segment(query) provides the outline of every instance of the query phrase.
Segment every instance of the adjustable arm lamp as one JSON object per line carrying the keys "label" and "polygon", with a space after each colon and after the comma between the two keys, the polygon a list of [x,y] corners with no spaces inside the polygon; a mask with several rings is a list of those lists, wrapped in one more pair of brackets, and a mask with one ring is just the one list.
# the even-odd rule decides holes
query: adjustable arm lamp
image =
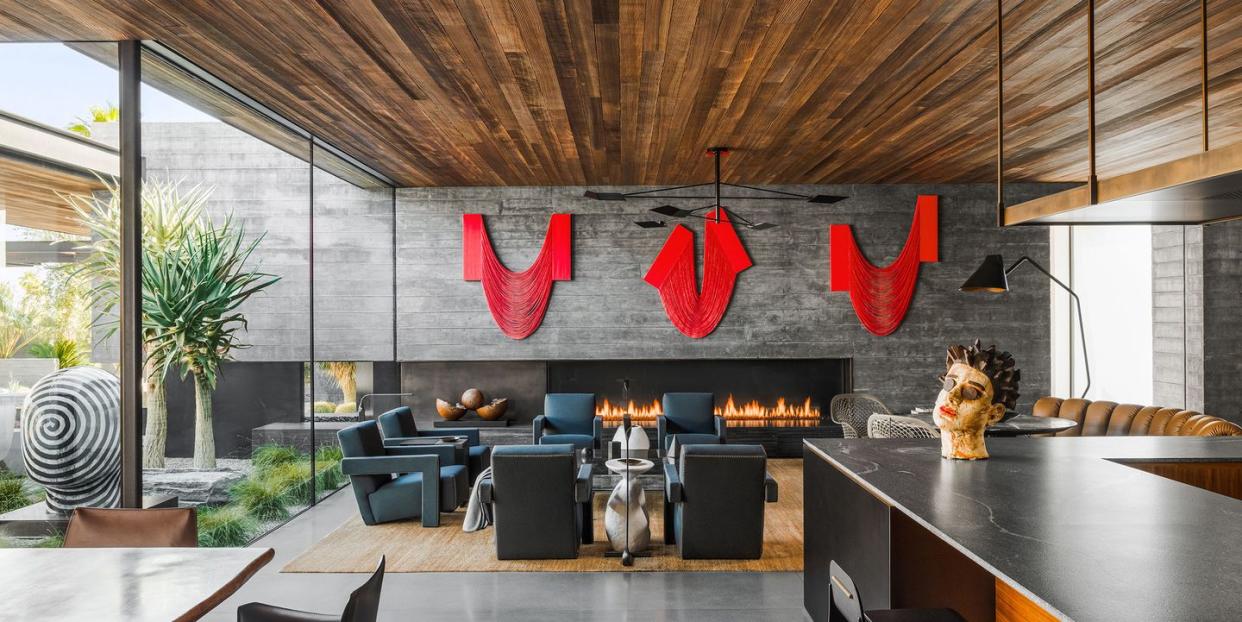
{"label": "adjustable arm lamp", "polygon": [[1000,293],[1009,291],[1007,276],[1024,263],[1029,264],[1063,289],[1073,298],[1076,308],[1082,343],[1083,357],[1086,385],[1081,396],[1085,398],[1091,383],[1083,319],[1079,297],[1073,290],[1029,257],[1023,256],[1007,269],[1005,269],[1002,254],[993,254],[985,257],[982,263],[959,289],[965,292],[979,292]]}

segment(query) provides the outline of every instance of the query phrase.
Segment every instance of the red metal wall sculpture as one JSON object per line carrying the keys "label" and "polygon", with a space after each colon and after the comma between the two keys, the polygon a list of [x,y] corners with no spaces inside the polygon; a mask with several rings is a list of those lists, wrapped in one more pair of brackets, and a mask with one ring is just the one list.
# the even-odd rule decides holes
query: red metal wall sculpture
{"label": "red metal wall sculpture", "polygon": [[753,264],[727,215],[721,210],[714,210],[707,215],[705,230],[703,283],[700,293],[696,280],[694,235],[692,231],[681,225],[675,227],[644,277],[645,281],[658,289],[667,315],[675,326],[684,334],[692,338],[701,338],[711,333],[720,322],[730,302],[738,273],[748,268]]}
{"label": "red metal wall sculpture", "polygon": [[830,291],[848,291],[855,311],[864,327],[873,334],[880,336],[891,334],[899,327],[907,312],[918,276],[920,263],[938,261],[938,197],[934,195],[920,195],[917,200],[913,223],[903,249],[894,262],[883,268],[874,267],[861,253],[848,225],[830,225]]}
{"label": "red metal wall sculpture", "polygon": [[541,323],[548,305],[553,281],[572,279],[571,214],[553,214],[539,255],[528,269],[521,272],[513,272],[504,267],[495,253],[487,234],[482,214],[464,214],[463,219],[463,279],[469,281],[481,280],[489,309],[496,324],[506,336],[515,339],[524,339],[533,333]]}

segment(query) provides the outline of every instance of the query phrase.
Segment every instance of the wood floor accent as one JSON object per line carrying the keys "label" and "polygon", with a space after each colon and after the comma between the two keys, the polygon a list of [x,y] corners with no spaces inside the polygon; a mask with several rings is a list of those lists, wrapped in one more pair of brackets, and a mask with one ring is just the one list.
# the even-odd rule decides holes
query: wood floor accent
{"label": "wood floor accent", "polygon": [[682,571],[711,572],[754,572],[799,571],[803,570],[802,489],[802,459],[769,460],[769,471],[779,484],[779,502],[765,506],[765,540],[763,557],[758,560],[683,560],[677,555],[675,546],[662,545],[662,501],[657,494],[647,491],[648,507],[652,509],[653,556],[636,558],[634,566],[625,569],[618,558],[603,557],[608,545],[603,529],[603,506],[607,493],[597,493],[595,544],[582,546],[578,560],[496,560],[494,532],[491,528],[469,534],[461,530],[465,510],[442,515],[441,527],[423,529],[416,520],[367,527],[356,516],[283,568],[281,572],[370,572],[381,555],[387,555],[387,572],[659,572]]}
{"label": "wood floor accent", "polygon": [[995,579],[995,622],[1055,622],[1059,619],[1054,616],[1000,579]]}
{"label": "wood floor accent", "polygon": [[1236,499],[1242,500],[1242,462],[1119,462],[1120,464]]}
{"label": "wood floor accent", "polygon": [[[995,6],[991,0],[895,0],[868,2],[797,0],[603,0],[576,2],[541,0],[270,0],[244,3],[207,0],[28,0],[0,4],[0,41],[152,39],[166,44],[241,90],[407,186],[637,184],[691,183],[709,180],[711,162],[699,152],[714,143],[735,147],[725,166],[725,181],[748,183],[988,182],[995,178]],[[1098,0],[1097,7],[1099,174],[1108,178],[1199,150],[1199,3],[1194,0]],[[1081,0],[1004,0],[1007,176],[1010,180],[1082,181],[1086,174],[1085,2]],[[1242,1],[1209,1],[1212,146],[1242,139]]]}

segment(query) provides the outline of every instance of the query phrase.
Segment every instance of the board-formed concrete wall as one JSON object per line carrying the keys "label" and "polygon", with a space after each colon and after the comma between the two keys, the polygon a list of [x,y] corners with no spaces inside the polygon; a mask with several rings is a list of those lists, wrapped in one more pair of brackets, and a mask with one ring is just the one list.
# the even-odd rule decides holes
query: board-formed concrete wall
{"label": "board-formed concrete wall", "polygon": [[[931,403],[947,345],[979,338],[1013,352],[1023,370],[1023,405],[1048,391],[1049,329],[1048,286],[1034,271],[1015,275],[1012,293],[999,296],[959,293],[957,288],[987,252],[1015,259],[1025,253],[1046,264],[1049,238],[1045,227],[998,229],[995,221],[992,185],[789,187],[798,192],[848,195],[851,199],[832,205],[763,200],[735,202],[734,207],[749,218],[779,223],[775,230],[739,233],[756,265],[740,275],[730,310],[715,333],[698,341],[683,336],[667,321],[656,290],[640,279],[671,230],[638,228],[631,221],[654,217],[644,211],[658,202],[604,203],[582,198],[583,187],[399,189],[396,200],[396,296],[393,300],[393,208],[390,190],[363,190],[318,171],[314,175],[315,357],[320,360],[393,360],[394,344],[398,361],[595,358],[853,357],[856,387],[875,391],[897,411]],[[235,353],[240,361],[301,361],[310,359],[310,222],[312,190],[309,164],[220,123],[144,124],[143,144],[147,174],[214,186],[210,211],[216,221],[230,214],[253,235],[266,232],[252,265],[282,277],[280,283],[243,305],[250,326],[243,339],[253,347]],[[479,284],[461,279],[461,213],[483,213],[498,254],[511,268],[524,269],[537,254],[551,212],[574,213],[574,272],[572,281],[556,283],[543,327],[525,341],[509,340],[492,323]],[[845,292],[828,292],[828,225],[850,223],[865,254],[877,265],[890,262],[905,242],[918,193],[940,194],[940,263],[924,264],[906,323],[890,337],[874,337],[861,328]],[[1047,192],[1048,186],[1013,187],[1011,201]],[[696,232],[701,257],[701,227],[686,221]]]}
{"label": "board-formed concrete wall", "polygon": [[[851,199],[832,205],[760,200],[735,202],[733,207],[752,220],[779,223],[778,229],[739,232],[755,265],[740,275],[730,309],[715,332],[699,341],[682,336],[666,319],[657,291],[641,279],[671,229],[639,229],[632,221],[656,216],[645,212],[658,201],[599,202],[582,198],[583,188],[468,188],[400,189],[397,193],[397,356],[402,360],[793,357],[853,357],[856,388],[876,392],[897,411],[930,404],[936,396],[946,345],[979,339],[1013,352],[1023,372],[1021,409],[1049,391],[1049,287],[1034,270],[1013,276],[1012,293],[996,296],[960,293],[957,289],[987,253],[1001,253],[1011,260],[1026,254],[1046,265],[1049,236],[1044,227],[1001,229],[995,226],[995,190],[987,185],[901,186],[788,187],[797,192],[847,195]],[[829,292],[828,225],[851,223],[862,251],[876,264],[887,265],[900,250],[909,231],[917,194],[940,194],[940,263],[923,264],[915,296],[903,327],[889,337],[875,337],[861,328],[846,292]],[[491,320],[479,283],[461,280],[461,213],[482,213],[499,258],[511,269],[525,269],[538,252],[552,212],[573,213],[573,280],[555,284],[548,311],[540,330],[521,342],[505,338]],[[1014,188],[1014,195],[1035,196],[1047,187]],[[701,258],[701,226],[685,221],[694,230]]]}
{"label": "board-formed concrete wall", "polygon": [[230,217],[245,229],[249,239],[264,234],[248,266],[280,276],[280,282],[246,302],[240,309],[250,325],[242,340],[252,347],[235,351],[237,361],[301,361],[310,360],[311,232],[311,203],[314,207],[314,236],[315,358],[319,360],[391,360],[393,354],[392,307],[392,189],[362,189],[317,168],[312,178],[310,164],[222,123],[151,123],[142,125],[144,162],[147,178],[180,180],[185,188],[199,184],[212,190],[207,212],[217,224]]}

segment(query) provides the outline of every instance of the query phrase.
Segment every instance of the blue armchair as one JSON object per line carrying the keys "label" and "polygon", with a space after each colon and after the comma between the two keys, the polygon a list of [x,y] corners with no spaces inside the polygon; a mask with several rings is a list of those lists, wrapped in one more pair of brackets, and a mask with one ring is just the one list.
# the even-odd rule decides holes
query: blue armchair
{"label": "blue armchair", "polygon": [[665,462],[665,544],[677,544],[682,559],[757,559],[762,557],[765,503],[777,502],[777,483],[766,471],[766,452],[759,445],[680,445],[680,452],[676,464]]}
{"label": "blue armchair", "polygon": [[496,448],[491,478],[479,483],[482,502],[491,504],[494,512],[497,559],[560,559],[577,557],[580,543],[592,543],[593,516],[592,511],[591,463],[578,465],[571,444],[546,444],[534,446],[510,445]]}
{"label": "blue armchair", "polygon": [[490,465],[491,446],[480,443],[479,429],[475,428],[444,428],[429,430],[419,430],[410,407],[402,406],[379,415],[377,420],[384,439],[384,445],[388,447],[400,445],[403,439],[414,437],[461,436],[468,437],[466,462],[459,457],[454,459],[454,464],[468,464],[469,480],[472,484],[479,474]]}
{"label": "blue armchair", "polygon": [[[338,435],[343,453],[342,472],[349,476],[363,521],[368,525],[420,517],[424,527],[439,526],[439,512],[450,512],[468,502],[469,491],[466,467],[449,463],[455,450],[451,447],[384,447],[376,422],[366,421],[339,431]],[[439,484],[423,485],[433,481]]]}
{"label": "blue armchair", "polygon": [[544,414],[536,417],[533,422],[533,443],[538,444],[566,444],[573,445],[575,449],[598,449],[602,431],[602,420],[595,415],[595,393],[551,393],[545,395]]}
{"label": "blue armchair", "polygon": [[667,451],[674,435],[679,446],[691,444],[725,444],[727,426],[724,418],[714,414],[714,393],[665,393],[662,400],[663,414],[657,420],[657,442],[663,450]]}

